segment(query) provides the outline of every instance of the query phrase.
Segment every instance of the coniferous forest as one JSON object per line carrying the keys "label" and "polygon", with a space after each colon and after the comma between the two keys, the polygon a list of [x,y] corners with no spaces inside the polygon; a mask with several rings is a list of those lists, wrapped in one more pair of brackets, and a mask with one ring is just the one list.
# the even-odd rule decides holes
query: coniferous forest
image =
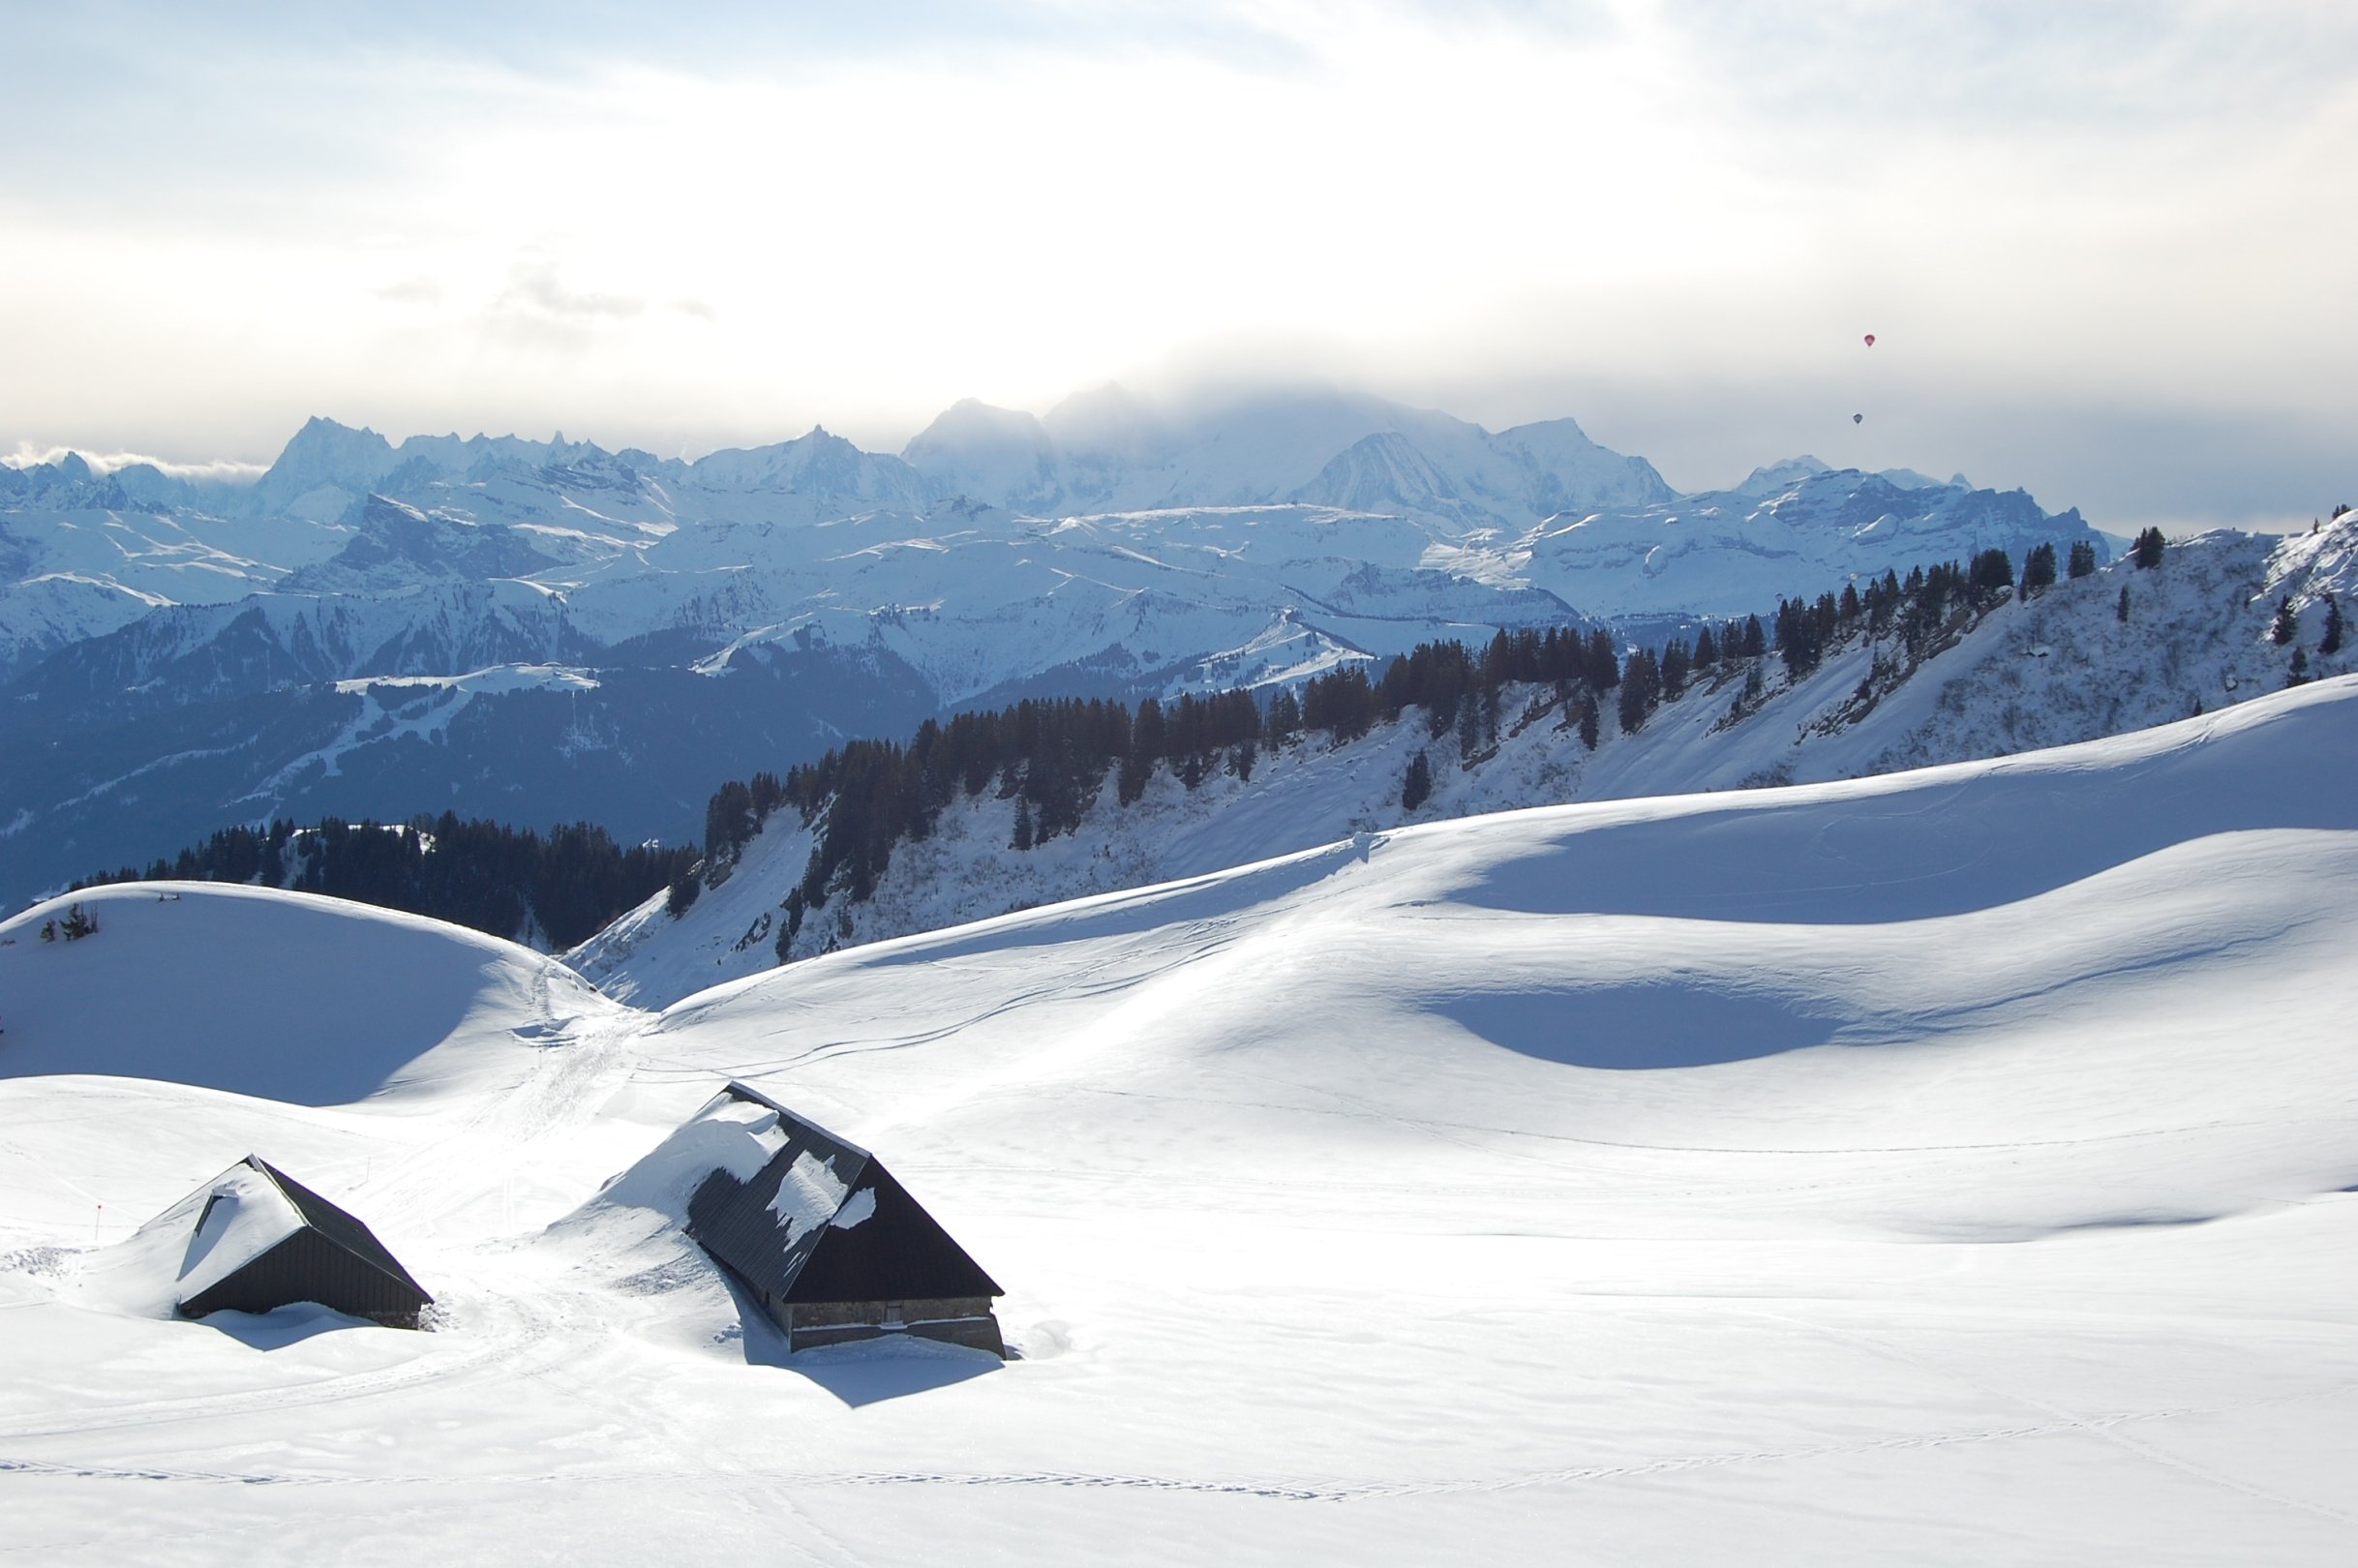
{"label": "coniferous forest", "polygon": [[695,859],[693,849],[617,845],[604,829],[585,822],[553,829],[545,835],[447,813],[396,826],[327,819],[308,828],[278,820],[263,828],[236,827],[216,831],[204,844],[140,870],[130,866],[76,884],[80,888],[145,879],[253,883],[330,895],[443,920],[500,937],[523,938],[537,933],[552,950],[573,947],[666,885]]}
{"label": "coniferous forest", "polygon": [[[1102,700],[1028,700],[1007,709],[926,721],[907,741],[854,740],[809,765],[725,785],[710,799],[701,873],[673,883],[673,914],[692,905],[701,881],[717,881],[776,808],[791,805],[818,834],[802,876],[786,897],[775,950],[786,958],[806,916],[837,896],[858,904],[870,897],[898,842],[925,840],[952,800],[992,790],[1018,802],[1012,847],[1021,850],[1075,829],[1112,773],[1117,805],[1134,805],[1161,767],[1192,791],[1218,769],[1250,780],[1262,751],[1315,735],[1342,747],[1416,708],[1434,739],[1455,731],[1462,758],[1496,741],[1503,690],[1514,685],[1547,687],[1589,750],[1600,742],[1599,704],[1611,697],[1623,734],[1637,734],[1664,701],[1678,702],[1697,683],[1743,671],[1744,685],[1729,717],[1738,717],[1766,689],[1760,667],[1772,652],[1796,680],[1814,672],[1830,647],[1860,633],[1887,641],[1890,651],[1853,699],[1866,705],[2014,590],[2013,566],[2004,551],[1989,550],[1966,566],[1952,561],[1779,604],[1769,629],[1757,616],[1698,625],[1693,637],[1621,654],[1609,632],[1566,627],[1499,632],[1480,649],[1456,642],[1423,644],[1372,676],[1368,664],[1345,664],[1260,699],[1244,690],[1127,705]],[[1427,778],[1404,780],[1404,808],[1414,809],[1431,786]]]}

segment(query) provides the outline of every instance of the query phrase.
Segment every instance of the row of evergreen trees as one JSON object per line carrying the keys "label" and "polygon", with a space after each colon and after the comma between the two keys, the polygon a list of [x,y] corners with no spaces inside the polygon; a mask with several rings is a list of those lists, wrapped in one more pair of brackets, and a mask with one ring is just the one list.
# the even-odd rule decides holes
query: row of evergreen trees
{"label": "row of evergreen trees", "polygon": [[[952,800],[989,791],[1017,802],[1013,846],[1022,851],[1076,829],[1111,772],[1118,805],[1134,804],[1161,767],[1192,791],[1217,770],[1250,779],[1262,748],[1289,745],[1315,733],[1340,747],[1416,708],[1436,739],[1455,726],[1462,758],[1497,739],[1502,691],[1513,685],[1547,686],[1589,749],[1600,743],[1599,702],[1616,692],[1621,731],[1638,733],[1662,702],[1679,700],[1692,685],[1742,673],[1745,704],[1764,692],[1763,663],[1773,650],[1794,679],[1815,671],[1828,649],[1860,631],[1890,638],[1911,663],[1932,652],[1939,638],[2010,596],[2017,582],[2007,552],[1988,549],[1965,564],[1952,561],[1779,604],[1771,630],[1756,616],[1701,624],[1692,636],[1622,655],[1606,630],[1567,627],[1500,631],[1480,648],[1450,641],[1422,645],[1373,674],[1366,663],[1344,664],[1260,702],[1245,690],[1128,705],[1098,699],[1027,700],[1008,709],[926,721],[906,742],[856,739],[786,773],[725,784],[709,804],[700,882],[716,886],[773,811],[790,804],[815,836],[801,878],[786,897],[776,950],[786,957],[807,915],[838,896],[856,904],[869,898],[899,842],[926,840]],[[2026,596],[2044,590],[2056,578],[2052,545],[2033,550],[2020,581]],[[1431,791],[1431,761],[1420,751],[1403,787],[1404,805],[1412,810]],[[697,896],[699,877],[682,875],[673,886],[672,909],[681,913]],[[2073,577],[2095,571],[2094,547],[2079,544],[2069,558]]]}
{"label": "row of evergreen trees", "polygon": [[77,883],[74,889],[140,880],[211,881],[292,888],[444,920],[501,937],[516,938],[536,927],[554,949],[575,946],[662,888],[695,860],[692,848],[619,847],[603,828],[580,822],[540,833],[447,813],[392,826],[327,818],[309,828],[280,819],[263,828],[236,827],[216,831],[204,844],[154,861],[144,871],[129,866]]}

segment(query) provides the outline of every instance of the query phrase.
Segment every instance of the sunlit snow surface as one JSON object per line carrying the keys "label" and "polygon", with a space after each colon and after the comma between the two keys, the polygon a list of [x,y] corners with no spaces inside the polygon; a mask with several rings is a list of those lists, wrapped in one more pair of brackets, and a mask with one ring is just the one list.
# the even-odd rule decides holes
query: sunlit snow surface
{"label": "sunlit snow surface", "polygon": [[[33,1561],[1103,1562],[2346,1562],[2358,1546],[2358,969],[2349,960],[2358,835],[2358,681],[2343,679],[2095,745],[1846,785],[1535,810],[1365,837],[1253,867],[805,961],[647,1015],[602,1001],[524,950],[400,918],[257,891],[119,890],[86,895],[98,935],[43,945],[44,908],[0,929],[0,1545]],[[710,1105],[732,1075],[877,1153],[1009,1292],[998,1308],[1018,1360],[912,1343],[785,1355],[673,1225],[695,1170],[756,1161],[766,1129]],[[157,1263],[132,1231],[252,1149],[363,1219],[450,1312],[438,1332],[407,1335],[308,1311],[174,1322],[123,1283]],[[76,1064],[150,1078],[55,1076]]]}

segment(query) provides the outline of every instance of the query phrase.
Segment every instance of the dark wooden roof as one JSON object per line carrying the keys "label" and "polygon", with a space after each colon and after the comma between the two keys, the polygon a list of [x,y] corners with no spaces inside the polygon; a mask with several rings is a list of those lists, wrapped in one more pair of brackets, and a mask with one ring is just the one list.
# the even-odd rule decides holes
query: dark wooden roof
{"label": "dark wooden roof", "polygon": [[432,1299],[363,1222],[255,1155],[247,1161],[278,1186],[313,1230],[431,1303]]}
{"label": "dark wooden roof", "polygon": [[192,1318],[226,1310],[261,1312],[297,1302],[315,1302],[348,1314],[412,1325],[433,1300],[363,1222],[255,1155],[242,1161],[273,1184],[287,1198],[302,1221],[300,1227],[179,1306]]}
{"label": "dark wooden roof", "polygon": [[[690,1200],[688,1232],[721,1264],[771,1297],[794,1304],[996,1296],[1004,1292],[870,1153],[796,1115],[744,1084],[731,1083],[726,1093],[775,1111],[786,1143],[751,1180],[741,1182],[728,1170],[715,1170]],[[776,1207],[781,1188],[796,1180],[797,1162],[805,1161],[804,1176],[824,1171],[843,1193],[816,1221],[792,1229]]]}

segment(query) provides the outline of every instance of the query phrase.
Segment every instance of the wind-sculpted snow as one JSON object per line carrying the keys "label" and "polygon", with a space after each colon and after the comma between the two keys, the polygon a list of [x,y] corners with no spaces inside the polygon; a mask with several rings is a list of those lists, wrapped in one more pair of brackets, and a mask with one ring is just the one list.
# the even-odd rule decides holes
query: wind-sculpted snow
{"label": "wind-sculpted snow", "polygon": [[[1689,799],[1678,816],[1659,816],[1619,833],[1588,835],[1518,859],[1500,878],[1458,890],[1458,896],[1482,907],[1538,912],[1560,906],[1567,887],[1589,908],[1610,913],[1824,925],[1931,920],[2049,892],[2192,837],[2230,831],[2353,827],[2350,804],[2317,789],[2317,779],[2358,772],[2357,684],[2346,678],[2310,698],[2346,716],[2310,728],[2269,722],[2249,707],[2101,743],[2109,780],[2138,806],[2126,812],[2057,775],[2071,750],[1905,773],[1821,788],[1811,800],[1764,809],[1777,795]],[[1716,860],[1672,851],[1725,841],[1728,853]]]}
{"label": "wind-sculpted snow", "polygon": [[[1570,1542],[1624,1562],[2343,1561],[2355,1528],[2341,1456],[2358,1442],[2358,1065],[2346,1039],[2358,980],[2345,958],[2358,825],[2346,778],[2358,685],[2342,678],[2149,734],[1916,776],[1719,799],[1569,805],[1364,835],[1259,864],[834,953],[639,1014],[536,980],[517,950],[314,900],[187,888],[179,903],[109,906],[80,942],[0,947],[0,1060],[49,1062],[76,1011],[23,1001],[150,988],[215,1067],[242,1053],[268,1101],[146,1078],[0,1077],[0,1432],[13,1546],[45,1560],[125,1560],[167,1538],[192,1562],[557,1555],[573,1562],[737,1560],[750,1538],[785,1561],[951,1562],[999,1541],[1035,1562],[1558,1560]],[[793,1354],[676,1223],[699,1172],[759,1162],[764,1128],[710,1115],[731,1076],[876,1151],[997,1280],[1014,1359],[898,1342]],[[437,1332],[408,1335],[308,1310],[173,1322],[139,1282],[185,1257],[193,1218],[138,1228],[252,1150],[360,1217],[438,1295]],[[288,980],[311,966],[402,978],[409,1007],[460,1020],[384,1092],[313,1108],[320,1069],[280,1041],[371,1036],[371,998]],[[1860,883],[1867,912],[1827,924],[1824,886],[1731,919],[1715,889],[1756,861],[1802,878],[1812,834],[1855,821],[1924,893],[1876,892],[1856,842],[1815,869]]]}
{"label": "wind-sculpted snow", "polygon": [[517,947],[452,926],[333,899],[202,884],[141,884],[76,895],[100,930],[74,943],[37,939],[55,912],[44,906],[0,924],[1,1077],[86,1074],[151,1078],[310,1105],[339,1104],[398,1085],[413,1092],[445,1076],[484,1070],[501,1043],[548,1031],[566,1014],[598,1015],[608,1007],[564,968]]}

